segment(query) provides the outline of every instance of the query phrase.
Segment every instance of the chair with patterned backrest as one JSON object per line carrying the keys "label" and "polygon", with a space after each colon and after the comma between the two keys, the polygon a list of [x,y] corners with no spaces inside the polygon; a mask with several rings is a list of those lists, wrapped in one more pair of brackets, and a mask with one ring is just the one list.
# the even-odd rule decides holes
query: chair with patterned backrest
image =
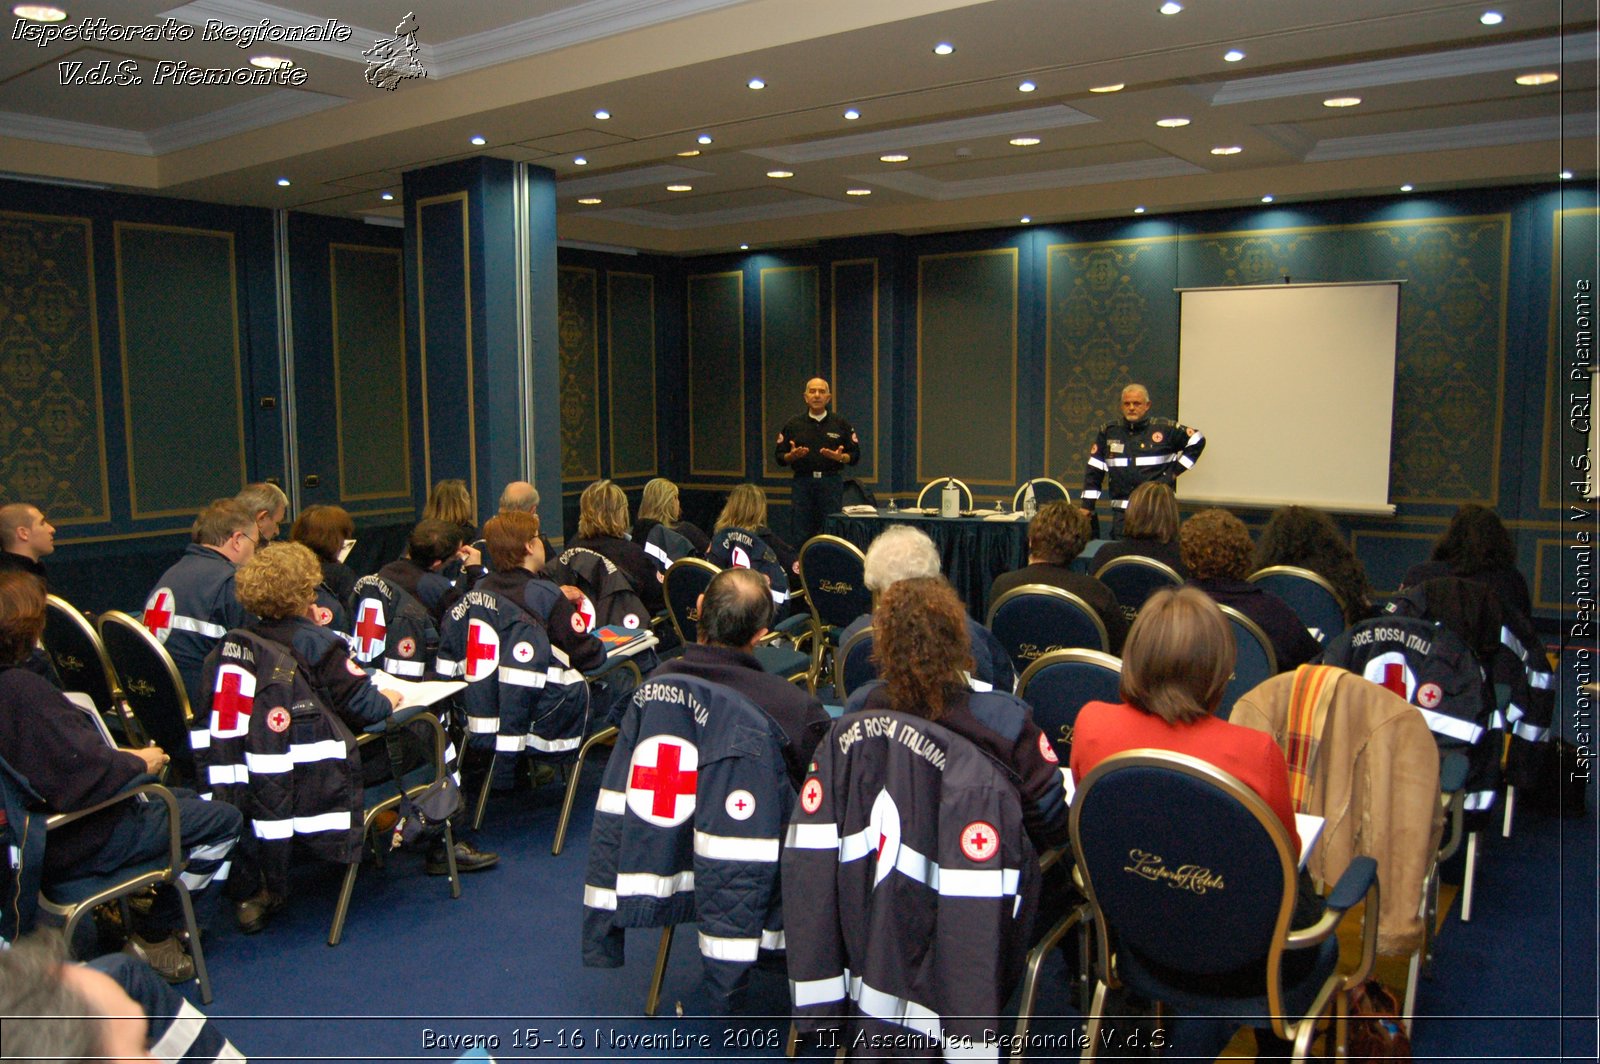
{"label": "chair with patterned backrest", "polygon": [[1109,652],[1109,639],[1103,620],[1086,601],[1074,593],[1049,585],[1025,584],[1004,592],[990,608],[986,625],[1011,658],[1017,671],[1021,674],[1034,661],[1050,651],[1077,647]]}
{"label": "chair with patterned backrest", "polygon": [[1312,570],[1288,565],[1273,565],[1256,571],[1247,578],[1249,582],[1259,585],[1287,603],[1319,643],[1325,645],[1345,629],[1346,604],[1328,580]]}
{"label": "chair with patterned backrest", "polygon": [[1071,501],[1070,492],[1063,484],[1052,478],[1040,477],[1028,480],[1019,485],[1014,494],[1012,509],[1019,511],[1024,510],[1028,489],[1032,487],[1036,506],[1042,506],[1051,501]]}
{"label": "chair with patterned backrest", "polygon": [[43,644],[62,682],[64,690],[85,692],[107,719],[114,723],[113,728],[126,733],[129,744],[144,745],[148,740],[141,732],[125,701],[120,682],[97,631],[85,616],[63,598],[52,594],[47,596],[46,619]]}
{"label": "chair with patterned backrest", "polygon": [[799,556],[799,573],[812,618],[811,682],[813,691],[826,666],[830,650],[837,647],[840,634],[858,617],[871,611],[871,595],[864,584],[864,554],[855,544],[836,536],[818,534],[802,545]]}
{"label": "chair with patterned backrest", "polygon": [[[1097,928],[1097,982],[1086,1031],[1084,1059],[1093,1059],[1098,1048],[1108,992],[1123,986],[1155,1004],[1158,1026],[1169,1007],[1185,1015],[1231,1020],[1240,1025],[1270,1022],[1275,1035],[1294,1043],[1294,1059],[1305,1059],[1317,1029],[1330,1016],[1334,1023],[1326,1056],[1344,1058],[1349,990],[1365,979],[1375,959],[1378,892],[1375,861],[1369,857],[1352,858],[1328,896],[1326,913],[1311,927],[1290,930],[1297,894],[1297,859],[1285,827],[1264,800],[1233,776],[1198,758],[1163,751],[1135,750],[1105,759],[1080,783],[1070,817],[1072,843]],[[1338,927],[1349,909],[1364,901],[1362,952],[1352,972],[1340,975]]]}
{"label": "chair with patterned backrest", "polygon": [[[916,508],[927,508],[930,504],[935,511],[940,508],[941,492],[945,484],[952,480],[960,492],[962,510],[971,510],[973,506],[973,495],[969,487],[961,480],[951,477],[940,477],[930,481],[920,489],[916,503]],[[931,494],[931,505],[928,500]]]}
{"label": "chair with patterned backrest", "polygon": [[842,704],[855,689],[877,678],[877,670],[871,659],[874,635],[874,627],[868,625],[845,640],[835,657],[834,699]]}
{"label": "chair with patterned backrest", "polygon": [[1269,637],[1257,623],[1233,607],[1220,605],[1220,609],[1228,621],[1234,637],[1236,654],[1234,671],[1225,688],[1217,715],[1226,720],[1234,703],[1240,696],[1278,673],[1275,651]]}
{"label": "chair with patterned backrest", "polygon": [[153,634],[137,619],[120,611],[109,611],[100,615],[97,622],[100,636],[109,658],[123,685],[123,693],[132,715],[143,732],[169,755],[177,781],[186,785],[196,781],[196,770],[190,733],[193,726],[193,714],[185,684],[169,654]]}
{"label": "chair with patterned backrest", "polygon": [[1182,586],[1183,579],[1172,567],[1156,559],[1132,555],[1127,555],[1106,561],[1093,575],[1113,591],[1125,616],[1131,621],[1150,595],[1161,588]]}

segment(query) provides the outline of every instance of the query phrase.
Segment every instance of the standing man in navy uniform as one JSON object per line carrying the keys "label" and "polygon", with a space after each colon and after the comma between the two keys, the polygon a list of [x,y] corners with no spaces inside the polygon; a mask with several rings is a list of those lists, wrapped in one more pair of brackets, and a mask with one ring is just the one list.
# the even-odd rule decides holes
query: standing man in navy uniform
{"label": "standing man in navy uniform", "polygon": [[1129,497],[1137,486],[1152,480],[1173,486],[1178,476],[1194,466],[1206,444],[1202,433],[1168,419],[1148,417],[1151,402],[1146,386],[1131,382],[1120,392],[1121,419],[1102,426],[1087,459],[1080,504],[1094,518],[1095,507],[1102,494],[1102,486],[1109,472],[1108,494],[1113,511],[1112,537],[1120,536]]}
{"label": "standing man in navy uniform", "polygon": [[828,409],[831,398],[831,389],[828,381],[819,377],[808,380],[805,391],[807,413],[791,419],[778,434],[775,449],[775,461],[794,470],[794,485],[792,499],[793,527],[799,545],[822,531],[826,516],[841,509],[843,501],[842,467],[858,463],[860,456],[859,438],[848,421]]}

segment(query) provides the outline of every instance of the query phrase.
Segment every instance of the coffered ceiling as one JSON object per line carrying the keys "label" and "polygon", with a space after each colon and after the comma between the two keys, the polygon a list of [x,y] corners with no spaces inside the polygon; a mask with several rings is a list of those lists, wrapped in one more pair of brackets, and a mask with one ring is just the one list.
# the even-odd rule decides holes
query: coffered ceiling
{"label": "coffered ceiling", "polygon": [[[558,176],[559,235],[567,241],[687,254],[882,232],[911,233],[1178,210],[1277,201],[1551,180],[1563,169],[1592,184],[1596,168],[1596,5],[1590,0],[1188,0],[1172,15],[1156,0],[333,0],[286,7],[246,0],[58,2],[78,38],[42,40],[40,25],[9,20],[0,47],[0,172],[210,201],[398,221],[401,173],[478,153],[546,167]],[[189,83],[209,67],[231,74],[261,55],[292,60],[279,85]],[[385,91],[366,77],[383,53],[414,74]],[[330,40],[281,40],[318,26]],[[1547,84],[1518,85],[1519,75],[1556,74]],[[269,38],[240,48],[240,27]]]}

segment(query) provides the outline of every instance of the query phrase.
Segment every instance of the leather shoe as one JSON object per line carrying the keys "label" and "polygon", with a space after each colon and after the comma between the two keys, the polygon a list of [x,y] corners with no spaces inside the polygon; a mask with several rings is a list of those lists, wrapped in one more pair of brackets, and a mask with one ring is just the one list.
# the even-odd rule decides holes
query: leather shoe
{"label": "leather shoe", "polygon": [[194,962],[175,934],[158,941],[150,941],[137,934],[131,934],[124,948],[125,952],[144,961],[169,984],[180,984],[195,978],[196,971]]}
{"label": "leather shoe", "polygon": [[[463,873],[479,871],[492,867],[498,863],[499,857],[496,853],[478,850],[469,842],[457,839],[454,844],[454,848],[457,871]],[[430,849],[425,860],[425,872],[430,875],[449,875],[447,853],[442,840]]]}
{"label": "leather shoe", "polygon": [[288,899],[263,888],[253,895],[237,903],[236,908],[236,917],[239,928],[244,934],[254,934],[263,929],[271,917],[286,906]]}

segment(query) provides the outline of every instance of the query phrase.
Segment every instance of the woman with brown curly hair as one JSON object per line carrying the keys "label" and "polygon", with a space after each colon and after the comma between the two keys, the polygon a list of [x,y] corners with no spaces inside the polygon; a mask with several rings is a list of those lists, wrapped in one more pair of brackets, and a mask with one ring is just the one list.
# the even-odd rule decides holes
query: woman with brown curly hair
{"label": "woman with brown curly hair", "polygon": [[845,712],[886,709],[934,721],[974,743],[1014,772],[1029,836],[1040,849],[1061,845],[1067,838],[1068,805],[1063,772],[1048,741],[1033,720],[1028,705],[1012,695],[998,691],[973,692],[967,682],[973,663],[965,609],[955,591],[942,577],[915,577],[896,582],[884,591],[875,610],[873,657],[881,679],[860,687],[850,698]]}
{"label": "woman with brown curly hair", "polygon": [[1254,564],[1257,569],[1278,565],[1301,567],[1322,576],[1335,590],[1344,605],[1344,622],[1351,626],[1375,614],[1370,602],[1371,590],[1362,564],[1331,518],[1320,510],[1297,505],[1282,508],[1274,512],[1264,528],[1256,551]]}
{"label": "woman with brown curly hair", "polygon": [[1198,588],[1220,604],[1234,608],[1261,627],[1272,643],[1279,672],[1287,672],[1320,656],[1321,647],[1292,608],[1280,598],[1246,579],[1254,565],[1254,548],[1248,531],[1241,520],[1225,510],[1213,508],[1201,511],[1184,522],[1179,533],[1180,550],[1192,577],[1186,586]]}

